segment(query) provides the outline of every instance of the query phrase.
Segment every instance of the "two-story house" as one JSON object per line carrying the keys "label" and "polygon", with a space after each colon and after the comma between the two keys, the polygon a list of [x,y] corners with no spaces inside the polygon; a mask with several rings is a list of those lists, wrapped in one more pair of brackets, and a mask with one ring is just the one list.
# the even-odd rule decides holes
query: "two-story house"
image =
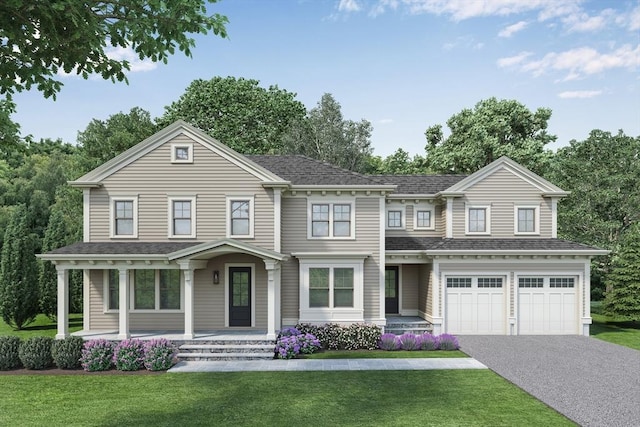
{"label": "two-story house", "polygon": [[432,324],[435,333],[474,334],[589,334],[590,314],[590,258],[607,252],[556,238],[558,201],[568,193],[505,157],[468,176],[365,176],[301,156],[244,156],[180,120],[71,183],[84,193],[84,240],[39,256],[54,263],[58,273],[58,339],[68,335],[68,274],[71,269],[84,270],[84,332],[114,332],[123,340],[135,332],[168,331],[190,340],[200,333],[219,329],[262,330],[272,339],[282,326],[305,322],[369,322],[384,326],[389,316],[419,316]]}

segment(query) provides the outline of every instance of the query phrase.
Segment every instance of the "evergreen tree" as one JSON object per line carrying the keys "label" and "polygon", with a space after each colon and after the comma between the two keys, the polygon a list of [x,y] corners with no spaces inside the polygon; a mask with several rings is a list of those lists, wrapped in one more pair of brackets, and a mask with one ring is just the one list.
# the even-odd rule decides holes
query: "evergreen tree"
{"label": "evergreen tree", "polygon": [[[57,275],[55,267],[51,262],[45,261],[40,261],[39,287],[40,293],[40,311],[47,316],[54,321],[57,308]],[[43,253],[56,249],[65,245],[67,234],[63,215],[60,210],[53,210],[51,214],[47,228],[44,237],[42,248]]]}
{"label": "evergreen tree", "polygon": [[603,306],[605,313],[630,319],[635,321],[640,320],[640,225],[636,224],[635,226],[629,229],[625,235],[621,244],[619,252],[612,262],[612,269],[607,278],[607,286],[608,290],[606,294]]}
{"label": "evergreen tree", "polygon": [[37,266],[34,248],[34,238],[28,227],[28,215],[25,204],[17,205],[12,213],[6,230],[0,260],[0,313],[5,323],[19,330],[33,321],[38,313],[39,306],[37,272]]}

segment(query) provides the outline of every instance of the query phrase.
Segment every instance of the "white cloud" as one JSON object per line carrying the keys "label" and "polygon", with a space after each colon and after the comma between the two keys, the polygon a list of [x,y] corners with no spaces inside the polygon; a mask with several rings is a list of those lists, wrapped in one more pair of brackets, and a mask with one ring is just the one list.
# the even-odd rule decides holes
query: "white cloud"
{"label": "white cloud", "polygon": [[112,47],[105,50],[105,52],[107,57],[117,61],[121,61],[125,60],[129,62],[130,66],[130,72],[145,72],[157,68],[157,64],[148,59],[140,60],[138,56],[131,47],[123,48],[125,47]]}
{"label": "white cloud", "polygon": [[597,74],[609,69],[619,68],[634,69],[640,66],[640,43],[635,48],[627,44],[613,51],[606,53],[601,53],[590,47],[583,47],[557,53],[553,52],[547,54],[542,58],[537,60],[525,61],[531,55],[523,56],[524,52],[517,56],[498,60],[498,67],[518,67],[520,71],[530,73],[535,76],[539,76],[554,71],[564,72],[568,73],[564,80],[573,80],[588,75]]}
{"label": "white cloud", "polygon": [[394,122],[394,120],[392,119],[381,119],[380,121],[379,119],[379,124],[390,124]]}
{"label": "white cloud", "polygon": [[530,57],[533,53],[524,51],[516,55],[511,57],[501,58],[497,61],[498,66],[502,68],[507,67],[512,67],[520,64],[526,60],[526,58]]}
{"label": "white cloud", "polygon": [[630,14],[628,17],[628,29],[631,31],[635,31],[640,30],[640,5],[634,9]]}
{"label": "white cloud", "polygon": [[602,94],[602,91],[598,90],[594,91],[567,91],[559,93],[558,97],[565,99],[572,99],[576,98],[581,99],[590,98],[598,96]]}
{"label": "white cloud", "polygon": [[584,12],[570,14],[564,17],[562,21],[569,32],[583,32],[596,31],[604,28],[610,20],[614,19],[615,13],[612,9],[605,9],[596,16],[590,16]]}
{"label": "white cloud", "polygon": [[527,27],[528,23],[524,21],[520,21],[516,23],[506,27],[501,31],[499,32],[498,36],[501,37],[505,37],[507,38],[520,31],[521,31]]}
{"label": "white cloud", "polygon": [[339,12],[357,12],[361,10],[361,8],[357,0],[340,0],[338,7]]}

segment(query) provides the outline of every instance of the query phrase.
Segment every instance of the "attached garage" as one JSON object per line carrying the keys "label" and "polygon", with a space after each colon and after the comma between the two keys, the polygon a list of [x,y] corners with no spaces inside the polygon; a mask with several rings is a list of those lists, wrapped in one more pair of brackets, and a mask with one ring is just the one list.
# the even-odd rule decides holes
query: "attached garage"
{"label": "attached garage", "polygon": [[548,335],[575,334],[579,333],[578,326],[578,306],[575,277],[519,277],[517,282],[518,286],[518,334],[523,335]]}
{"label": "attached garage", "polygon": [[505,277],[470,277],[450,276],[445,278],[446,288],[445,302],[446,306],[446,324],[445,328],[447,333],[464,335],[465,334],[506,334],[506,328]]}

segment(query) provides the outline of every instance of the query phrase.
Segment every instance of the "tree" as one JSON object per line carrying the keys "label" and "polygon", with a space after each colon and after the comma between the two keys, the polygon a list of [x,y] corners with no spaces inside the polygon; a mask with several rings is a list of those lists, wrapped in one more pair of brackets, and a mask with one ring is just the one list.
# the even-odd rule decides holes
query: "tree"
{"label": "tree", "polygon": [[164,127],[179,119],[185,120],[238,152],[245,154],[264,154],[280,152],[283,134],[289,130],[290,124],[303,118],[306,111],[304,105],[295,98],[296,94],[271,85],[268,89],[261,88],[257,80],[229,77],[216,77],[210,80],[199,79],[192,82],[179,100],[166,107],[164,115],[158,121],[159,126]]}
{"label": "tree", "polygon": [[136,1],[130,0],[90,1],[72,0],[38,0],[26,1],[11,0],[0,2],[0,94],[11,95],[34,86],[47,97],[56,96],[63,84],[54,77],[62,73],[74,73],[86,79],[92,74],[99,74],[105,79],[127,81],[126,73],[130,68],[130,62],[113,56],[113,50],[119,48],[132,50],[139,59],[165,62],[177,49],[189,57],[196,41],[186,34],[206,34],[210,31],[222,37],[226,37],[227,17],[217,14],[206,16],[206,4],[218,0],[179,0],[168,2],[157,0]]}
{"label": "tree", "polygon": [[401,148],[399,148],[392,154],[383,159],[378,156],[372,157],[369,162],[370,173],[378,174],[401,175],[409,175],[425,173],[424,160],[421,156],[416,155],[412,158],[408,155],[410,154]]}
{"label": "tree", "polygon": [[20,126],[11,119],[11,115],[16,112],[16,105],[10,100],[4,99],[0,99],[0,155],[4,160],[14,156],[15,152],[20,150]]}
{"label": "tree", "polygon": [[[40,311],[51,319],[55,319],[57,307],[57,275],[55,266],[51,262],[45,261],[40,261],[39,280],[39,297]],[[43,241],[42,248],[43,253],[56,249],[65,245],[67,240],[67,231],[65,225],[65,220],[61,210],[53,210],[50,216],[49,223],[46,230]]]}
{"label": "tree", "polygon": [[625,236],[622,240],[619,251],[613,259],[611,271],[606,280],[608,290],[606,293],[603,307],[605,312],[610,315],[619,316],[636,321],[640,320],[640,225],[636,224],[625,232]]}
{"label": "tree", "polygon": [[336,165],[345,169],[360,172],[366,172],[372,151],[370,138],[372,130],[371,123],[363,119],[359,122],[344,119],[341,112],[341,107],[331,94],[325,93],[315,108],[309,111],[306,117],[296,122],[284,137],[283,153],[300,154]]}
{"label": "tree", "polygon": [[129,113],[120,112],[110,116],[105,121],[94,119],[89,123],[84,131],[78,132],[78,143],[81,148],[81,153],[86,161],[85,169],[89,170],[94,168],[119,154],[150,136],[156,131],[156,127],[151,119],[149,111],[134,106]]}
{"label": "tree", "polygon": [[504,155],[538,173],[543,171],[551,156],[551,152],[545,149],[545,145],[555,140],[556,136],[548,134],[546,130],[551,116],[551,109],[540,108],[532,112],[524,105],[514,100],[500,100],[489,98],[476,104],[473,110],[465,109],[451,117],[446,123],[452,132],[447,138],[443,137],[441,125],[430,126],[424,134],[428,142],[426,146],[426,166],[432,171],[438,173],[472,173]]}
{"label": "tree", "polygon": [[28,213],[25,205],[19,205],[13,211],[4,235],[4,240],[0,260],[0,313],[5,323],[19,330],[33,321],[38,313],[39,306],[38,299],[37,265],[34,253],[34,238],[29,229],[27,222]]}

